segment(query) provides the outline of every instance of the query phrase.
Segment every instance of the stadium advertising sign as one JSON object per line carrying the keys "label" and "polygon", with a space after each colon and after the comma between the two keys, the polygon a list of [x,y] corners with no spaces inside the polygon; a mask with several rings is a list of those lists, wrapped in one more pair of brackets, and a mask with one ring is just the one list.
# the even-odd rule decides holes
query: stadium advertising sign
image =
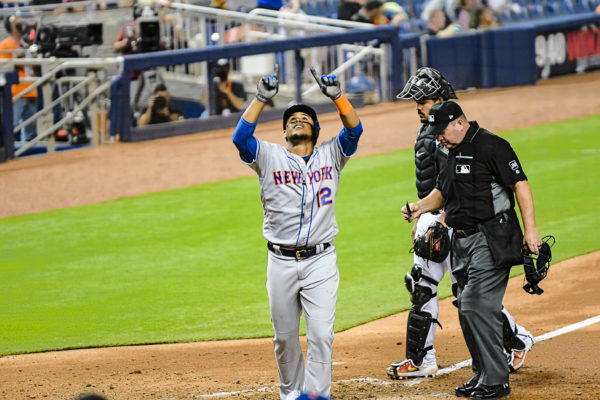
{"label": "stadium advertising sign", "polygon": [[535,41],[535,45],[537,72],[538,78],[546,78],[559,75],[578,73],[594,69],[600,68],[600,24],[596,23],[592,24],[587,24],[575,30],[563,31],[545,32],[536,36]]}

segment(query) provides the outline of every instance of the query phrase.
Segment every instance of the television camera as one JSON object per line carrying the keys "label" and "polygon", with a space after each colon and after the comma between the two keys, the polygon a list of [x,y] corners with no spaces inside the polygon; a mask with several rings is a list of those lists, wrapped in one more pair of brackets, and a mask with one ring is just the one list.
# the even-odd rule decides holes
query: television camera
{"label": "television camera", "polygon": [[136,34],[130,26],[126,27],[125,32],[125,36],[129,41],[132,53],[141,53],[162,50],[160,31],[160,22],[157,9],[146,6],[135,5],[133,9],[133,15],[135,22],[135,30]]}
{"label": "television camera", "polygon": [[35,23],[27,22],[24,26],[23,38],[31,51],[40,54],[44,57],[52,56],[61,57],[80,57],[80,53],[73,46],[82,46],[101,45],[103,41],[102,37],[103,29],[102,23],[94,23],[71,25],[56,25],[52,24],[42,25]]}

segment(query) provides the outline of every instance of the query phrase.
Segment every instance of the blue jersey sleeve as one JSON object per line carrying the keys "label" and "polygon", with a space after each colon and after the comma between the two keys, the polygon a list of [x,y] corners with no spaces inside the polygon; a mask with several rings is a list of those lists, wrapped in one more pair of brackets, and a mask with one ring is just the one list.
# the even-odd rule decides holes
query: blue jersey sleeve
{"label": "blue jersey sleeve", "polygon": [[250,164],[255,161],[257,150],[257,140],[253,135],[257,124],[247,122],[242,116],[233,134],[233,142],[239,151],[240,157],[243,161]]}
{"label": "blue jersey sleeve", "polygon": [[362,124],[359,120],[359,124],[355,127],[351,128],[344,127],[340,132],[338,136],[344,155],[348,157],[352,156],[356,151],[358,146],[358,142],[361,135],[363,131]]}

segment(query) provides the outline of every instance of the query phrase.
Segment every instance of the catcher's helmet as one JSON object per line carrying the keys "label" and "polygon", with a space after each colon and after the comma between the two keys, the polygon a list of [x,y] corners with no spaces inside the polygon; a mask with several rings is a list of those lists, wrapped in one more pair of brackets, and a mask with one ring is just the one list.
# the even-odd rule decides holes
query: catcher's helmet
{"label": "catcher's helmet", "polygon": [[284,112],[283,119],[283,129],[286,130],[287,122],[293,113],[300,112],[305,113],[310,116],[314,123],[312,131],[312,135],[313,145],[315,145],[317,141],[320,131],[320,127],[315,110],[311,107],[305,104],[295,104],[290,107]]}
{"label": "catcher's helmet", "polygon": [[527,282],[523,287],[524,290],[530,294],[535,294],[540,295],[545,291],[539,287],[537,283],[546,278],[552,258],[552,254],[551,249],[555,242],[555,238],[551,235],[548,235],[542,238],[543,242],[539,249],[539,254],[536,256],[531,252],[526,244],[523,245],[522,252],[524,260],[524,266],[525,278]]}
{"label": "catcher's helmet", "polygon": [[452,86],[443,76],[438,70],[430,67],[422,67],[417,70],[416,74],[410,77],[402,91],[397,96],[398,99],[418,101],[424,99],[435,99],[442,98],[443,100],[458,99]]}

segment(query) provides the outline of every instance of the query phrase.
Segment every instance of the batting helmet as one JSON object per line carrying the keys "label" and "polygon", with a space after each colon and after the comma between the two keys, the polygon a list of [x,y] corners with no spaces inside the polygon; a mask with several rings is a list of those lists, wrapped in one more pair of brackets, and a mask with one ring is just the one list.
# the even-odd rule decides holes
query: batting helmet
{"label": "batting helmet", "polygon": [[286,130],[287,122],[293,113],[302,112],[310,116],[314,123],[312,130],[313,140],[313,145],[315,145],[317,141],[320,131],[320,127],[315,110],[309,106],[305,104],[295,104],[290,107],[284,112],[283,119],[283,129]]}
{"label": "batting helmet", "polygon": [[402,91],[397,96],[398,99],[418,101],[424,99],[435,99],[442,98],[443,100],[458,99],[452,86],[443,76],[438,70],[430,67],[422,67],[417,70],[416,74],[410,77]]}

